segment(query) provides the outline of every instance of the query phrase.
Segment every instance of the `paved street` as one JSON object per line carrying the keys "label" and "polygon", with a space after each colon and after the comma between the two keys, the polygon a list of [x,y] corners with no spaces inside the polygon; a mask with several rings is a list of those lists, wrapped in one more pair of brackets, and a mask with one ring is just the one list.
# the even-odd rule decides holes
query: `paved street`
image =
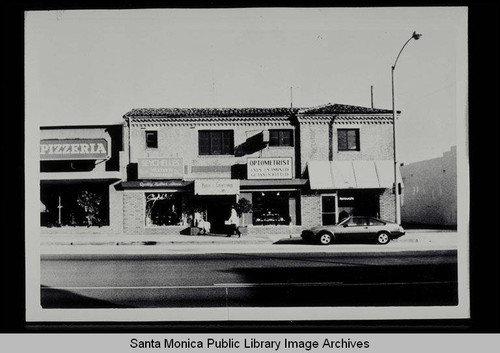
{"label": "paved street", "polygon": [[[457,250],[390,251],[387,247],[373,246],[374,251],[354,252],[284,252],[248,253],[238,252],[186,254],[79,254],[59,254],[55,253],[42,255],[41,268],[41,295],[43,308],[116,308],[179,307],[322,306],[384,306],[457,305]],[[335,247],[317,247],[322,249]]]}

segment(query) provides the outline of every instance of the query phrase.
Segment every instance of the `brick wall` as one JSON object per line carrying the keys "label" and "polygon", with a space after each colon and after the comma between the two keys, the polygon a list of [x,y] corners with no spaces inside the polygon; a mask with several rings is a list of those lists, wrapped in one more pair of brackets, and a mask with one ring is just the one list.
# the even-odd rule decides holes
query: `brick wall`
{"label": "brick wall", "polygon": [[320,195],[308,194],[301,194],[302,224],[303,227],[309,227],[314,226],[321,225],[322,220],[321,219],[321,202]]}
{"label": "brick wall", "polygon": [[[361,123],[341,124],[330,124],[326,123],[316,124],[303,123],[300,126],[301,169],[302,173],[306,170],[307,162],[311,160],[333,161],[338,160],[342,161],[351,160],[393,160],[392,131],[392,124],[365,124]],[[338,144],[337,129],[359,129],[360,143],[360,151],[338,151]]]}
{"label": "brick wall", "polygon": [[[191,180],[201,178],[231,178],[231,166],[238,165],[245,165],[248,157],[291,157],[295,159],[295,147],[273,147],[267,146],[259,150],[241,155],[219,155],[215,156],[199,155],[198,144],[198,131],[203,130],[234,130],[234,139],[235,153],[251,137],[256,135],[264,130],[275,129],[296,129],[287,119],[276,123],[257,122],[253,123],[250,121],[245,123],[236,121],[231,123],[191,123],[176,124],[161,123],[150,125],[143,123],[137,123],[133,125],[131,135],[131,163],[137,163],[139,158],[157,158],[182,157],[184,165],[184,180]],[[145,131],[158,131],[158,148],[145,148]]]}
{"label": "brick wall", "polygon": [[380,218],[389,221],[395,221],[395,196],[392,192],[392,189],[385,189],[383,193],[380,195],[379,200],[380,214]]}

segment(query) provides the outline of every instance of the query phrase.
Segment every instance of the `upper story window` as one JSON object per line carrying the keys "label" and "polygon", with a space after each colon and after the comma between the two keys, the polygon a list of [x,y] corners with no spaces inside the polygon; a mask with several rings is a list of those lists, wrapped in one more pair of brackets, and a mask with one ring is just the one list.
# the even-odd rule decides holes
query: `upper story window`
{"label": "upper story window", "polygon": [[278,130],[270,130],[269,133],[269,146],[282,146],[293,147],[293,130],[291,129],[282,129]]}
{"label": "upper story window", "polygon": [[338,151],[360,151],[359,134],[359,129],[337,129],[338,141]]}
{"label": "upper story window", "polygon": [[234,155],[234,134],[233,130],[200,130],[199,133],[199,155]]}
{"label": "upper story window", "polygon": [[149,148],[158,148],[158,132],[156,131],[146,131],[145,133],[146,147]]}

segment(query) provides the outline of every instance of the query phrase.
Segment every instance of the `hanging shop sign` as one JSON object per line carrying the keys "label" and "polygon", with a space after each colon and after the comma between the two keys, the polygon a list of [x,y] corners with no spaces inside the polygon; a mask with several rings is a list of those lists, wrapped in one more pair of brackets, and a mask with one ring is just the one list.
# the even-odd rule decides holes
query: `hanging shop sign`
{"label": "hanging shop sign", "polygon": [[183,157],[172,157],[170,158],[138,158],[138,179],[183,179]]}
{"label": "hanging shop sign", "polygon": [[110,157],[110,153],[107,140],[103,138],[98,138],[94,139],[45,139],[40,141],[40,160],[96,160],[107,159]]}
{"label": "hanging shop sign", "polygon": [[273,157],[271,158],[248,158],[247,163],[247,171],[248,179],[292,179],[293,175],[292,171],[293,167],[292,158],[290,157],[279,158],[277,157]]}
{"label": "hanging shop sign", "polygon": [[235,195],[239,194],[240,184],[240,180],[224,179],[201,179],[195,180],[195,184],[194,191],[195,195]]}

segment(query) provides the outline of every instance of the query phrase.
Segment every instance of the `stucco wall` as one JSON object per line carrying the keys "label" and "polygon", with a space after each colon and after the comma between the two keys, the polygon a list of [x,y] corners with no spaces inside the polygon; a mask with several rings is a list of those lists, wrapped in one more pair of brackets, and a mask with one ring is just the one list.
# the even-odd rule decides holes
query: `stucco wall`
{"label": "stucco wall", "polygon": [[409,164],[401,167],[403,181],[405,185],[402,206],[402,221],[406,223],[414,223],[432,225],[457,226],[457,173],[456,148],[455,146],[449,151],[444,153],[442,157]]}

